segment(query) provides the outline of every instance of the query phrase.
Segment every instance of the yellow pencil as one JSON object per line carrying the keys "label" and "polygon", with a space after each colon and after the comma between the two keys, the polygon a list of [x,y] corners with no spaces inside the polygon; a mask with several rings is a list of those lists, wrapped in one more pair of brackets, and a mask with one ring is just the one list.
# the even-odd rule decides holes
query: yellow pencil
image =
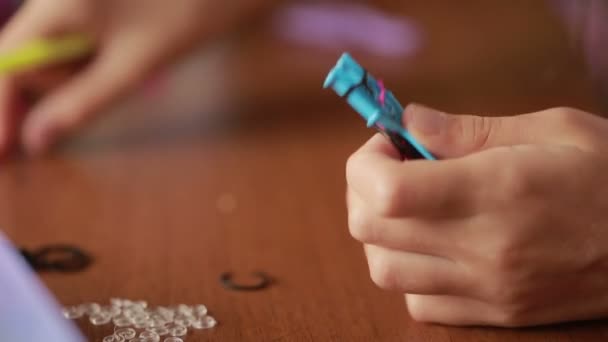
{"label": "yellow pencil", "polygon": [[0,75],[10,74],[51,65],[57,63],[66,62],[83,57],[90,53],[93,47],[92,40],[88,37],[84,35],[71,35],[56,39],[41,39],[33,41],[17,49],[0,54]]}

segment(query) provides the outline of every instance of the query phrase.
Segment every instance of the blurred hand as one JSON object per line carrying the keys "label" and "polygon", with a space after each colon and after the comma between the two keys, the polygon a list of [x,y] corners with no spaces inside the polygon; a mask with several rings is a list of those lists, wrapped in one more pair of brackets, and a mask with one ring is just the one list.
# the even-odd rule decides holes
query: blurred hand
{"label": "blurred hand", "polygon": [[[36,71],[0,79],[0,154],[5,154],[21,133],[22,142],[30,153],[41,153],[60,137],[74,129],[99,112],[116,99],[131,90],[155,68],[174,59],[200,40],[209,39],[236,22],[239,18],[265,0],[252,0],[232,1],[229,5],[221,1],[189,0],[166,1],[162,0],[29,0],[7,25],[0,36],[0,52],[20,46],[36,38],[68,33],[88,33],[95,38],[97,49],[91,59],[83,63]],[[36,98],[33,104],[26,100]]]}
{"label": "blurred hand", "polygon": [[407,108],[404,116],[407,128],[442,161],[401,161],[398,153],[384,137],[376,135],[349,159],[347,166],[349,228],[353,237],[363,243],[372,279],[381,288],[405,293],[408,308],[414,320],[455,325],[491,325],[513,327],[595,318],[608,314],[608,121],[574,109],[559,108],[513,117],[486,118],[466,115],[456,116],[415,105]]}

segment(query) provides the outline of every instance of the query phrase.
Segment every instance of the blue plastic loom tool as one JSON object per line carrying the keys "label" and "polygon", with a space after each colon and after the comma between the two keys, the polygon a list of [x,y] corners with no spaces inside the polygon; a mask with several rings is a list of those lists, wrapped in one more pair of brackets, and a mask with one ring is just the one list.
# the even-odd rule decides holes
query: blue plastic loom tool
{"label": "blue plastic loom tool", "polygon": [[324,84],[324,88],[332,87],[340,97],[345,97],[347,101],[366,121],[368,127],[374,127],[387,136],[400,152],[402,156],[408,159],[422,159],[435,160],[436,158],[409,133],[402,125],[402,119],[403,107],[389,90],[384,90],[384,104],[379,101],[382,90],[375,78],[359,65],[348,53],[344,53],[339,59],[334,67],[328,74]]}

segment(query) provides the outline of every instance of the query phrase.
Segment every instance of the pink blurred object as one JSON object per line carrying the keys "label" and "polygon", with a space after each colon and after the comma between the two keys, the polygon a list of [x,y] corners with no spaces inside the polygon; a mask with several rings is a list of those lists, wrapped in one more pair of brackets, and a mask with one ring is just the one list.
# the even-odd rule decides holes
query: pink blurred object
{"label": "pink blurred object", "polygon": [[394,57],[401,57],[412,54],[419,49],[421,42],[421,33],[414,24],[405,18],[391,15],[360,4],[342,3],[344,4],[294,4],[286,7],[279,11],[275,18],[274,27],[276,32],[285,39],[293,42],[310,45],[333,50],[341,50],[359,49],[373,54]]}
{"label": "pink blurred object", "polygon": [[608,91],[608,2],[604,0],[562,0],[560,1],[550,1],[549,4],[555,6],[562,18],[570,35],[572,41],[575,48],[582,48],[593,78],[603,85],[605,91]]}

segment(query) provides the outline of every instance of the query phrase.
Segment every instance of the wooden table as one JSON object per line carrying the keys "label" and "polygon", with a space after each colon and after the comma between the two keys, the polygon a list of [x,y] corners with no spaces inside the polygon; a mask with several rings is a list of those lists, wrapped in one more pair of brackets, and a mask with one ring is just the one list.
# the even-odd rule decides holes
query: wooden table
{"label": "wooden table", "polygon": [[[58,242],[74,243],[92,253],[96,262],[85,272],[71,275],[45,274],[41,277],[61,303],[106,302],[112,297],[143,299],[154,305],[205,303],[220,323],[216,328],[190,335],[186,341],[593,341],[608,339],[605,321],[526,329],[459,328],[414,323],[408,316],[402,294],[382,292],[371,283],[361,246],[349,237],[346,223],[344,165],[347,157],[371,135],[360,119],[331,93],[319,90],[325,73],[338,55],[338,51],[317,51],[278,41],[264,28],[230,49],[191,59],[175,71],[169,87],[160,96],[137,96],[45,159],[15,161],[3,166],[0,175],[0,225],[15,243],[29,247]],[[538,53],[523,53],[492,69],[499,61],[491,59],[484,72],[469,68],[467,60],[453,51],[455,62],[445,73],[436,73],[439,54],[427,51],[409,61],[408,79],[394,77],[394,91],[418,101],[459,112],[514,113],[562,104],[594,109],[579,63],[566,52],[564,39],[545,40],[550,48],[543,56],[552,56],[553,74],[538,69],[546,64]],[[235,292],[224,289],[217,279],[224,270],[244,276],[255,270],[265,271],[277,280],[269,289],[256,292]],[[111,329],[81,322],[82,331],[93,341],[101,340]],[[363,56],[369,66],[384,67],[386,60]],[[290,64],[296,56],[298,66],[273,73],[273,66]],[[550,25],[537,31],[543,37],[556,28]],[[526,72],[535,71],[546,77],[533,77]],[[243,72],[255,64],[255,73]],[[225,96],[238,88],[238,95]],[[500,23],[493,26],[499,33]]]}

